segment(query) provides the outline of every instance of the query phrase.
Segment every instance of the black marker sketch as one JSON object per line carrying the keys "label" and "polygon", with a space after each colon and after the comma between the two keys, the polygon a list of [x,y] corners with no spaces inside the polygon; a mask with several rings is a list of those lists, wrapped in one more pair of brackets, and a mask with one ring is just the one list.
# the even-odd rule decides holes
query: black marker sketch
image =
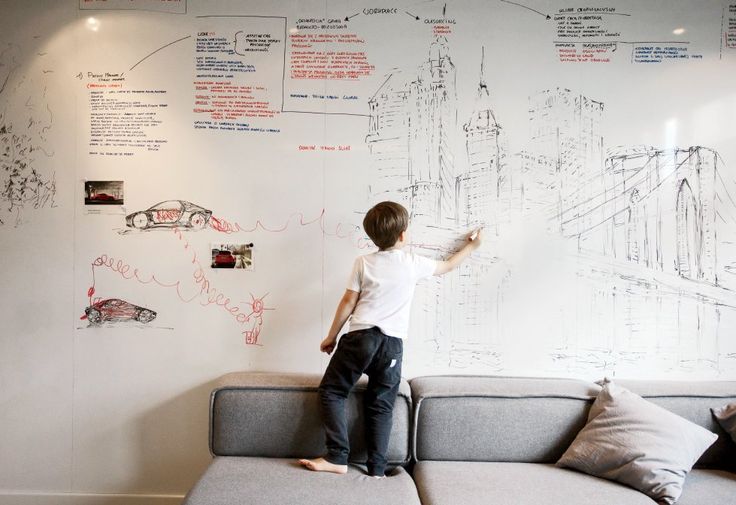
{"label": "black marker sketch", "polygon": [[[20,49],[13,44],[7,44],[0,52],[0,226],[6,224],[20,225],[23,221],[24,209],[31,208],[53,207],[55,203],[56,185],[54,173],[42,159],[54,156],[44,145],[46,141],[46,133],[53,125],[53,115],[46,101],[46,88],[44,83],[28,78],[20,72]],[[43,73],[39,73],[39,78],[43,80]]]}
{"label": "black marker sketch", "polygon": [[557,290],[539,301],[545,306],[528,306],[528,265],[515,256],[476,254],[452,274],[428,280],[418,287],[412,325],[417,335],[424,335],[421,360],[433,365],[497,372],[518,366],[509,353],[525,325],[545,333],[542,346],[534,334],[535,359],[542,360],[550,373],[668,371],[718,374],[736,370],[736,342],[723,339],[723,329],[736,325],[736,185],[725,177],[724,162],[715,150],[700,146],[685,148],[621,147],[607,150],[602,132],[605,104],[566,88],[550,88],[529,97],[530,137],[522,150],[510,155],[505,132],[492,107],[492,96],[484,77],[484,50],[480,51],[480,73],[474,110],[461,126],[458,120],[456,71],[445,39],[439,36],[430,47],[428,58],[413,71],[393,70],[369,101],[370,117],[366,140],[371,157],[370,201],[393,200],[402,203],[411,213],[413,250],[436,259],[451,253],[460,234],[482,224],[492,245],[503,245],[530,224],[540,231],[540,251],[532,259],[548,261],[547,271],[555,270]]}
{"label": "black marker sketch", "polygon": [[[497,226],[488,219],[496,214],[499,192],[504,179],[505,153],[502,131],[489,104],[490,96],[484,79],[482,62],[475,110],[462,128],[458,128],[457,113],[456,73],[445,37],[438,37],[431,46],[427,60],[407,77],[400,71],[392,72],[369,101],[371,116],[366,141],[370,150],[375,183],[371,187],[371,200],[392,200],[400,202],[410,211],[412,222],[412,241],[415,251],[427,256],[441,257],[450,252],[453,240],[470,225],[484,225],[495,230]],[[472,362],[484,363],[484,359],[469,359],[480,351],[493,356],[500,316],[497,310],[503,288],[489,292],[477,288],[503,269],[493,268],[498,259],[479,254],[450,275],[428,280],[417,292],[418,319],[425,334],[433,336],[427,342],[438,359],[453,367]],[[462,139],[469,163],[462,163]],[[457,300],[457,306],[443,300]]]}
{"label": "black marker sketch", "polygon": [[140,230],[147,230],[157,228],[178,228],[198,230],[204,229],[208,224],[211,217],[212,211],[187,201],[179,200],[169,200],[157,204],[143,211],[134,212],[126,216],[126,226]]}
{"label": "black marker sketch", "polygon": [[7,44],[0,54],[0,95],[4,92],[14,72],[20,68],[20,64],[17,60],[17,47],[12,44]]}
{"label": "black marker sketch", "polygon": [[138,306],[123,300],[113,298],[101,300],[91,305],[85,309],[85,314],[79,318],[88,321],[90,325],[99,325],[103,323],[116,323],[128,321],[136,321],[142,323],[148,323],[157,317],[157,313],[150,309]]}

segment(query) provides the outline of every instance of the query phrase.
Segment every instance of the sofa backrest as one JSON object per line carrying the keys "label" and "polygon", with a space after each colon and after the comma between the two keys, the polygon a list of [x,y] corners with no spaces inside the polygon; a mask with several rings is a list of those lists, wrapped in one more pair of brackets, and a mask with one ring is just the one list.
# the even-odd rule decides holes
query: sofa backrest
{"label": "sofa backrest", "polygon": [[[216,456],[241,456],[295,458],[321,456],[324,452],[324,433],[321,423],[317,391],[322,376],[315,375],[242,372],[228,374],[220,378],[211,395],[210,408],[210,452]],[[411,421],[411,397],[408,384],[403,380],[395,405],[390,443],[387,456],[390,464],[403,464],[409,461],[409,428]],[[348,398],[347,411],[352,463],[365,463],[366,459],[364,436],[362,398],[367,381],[363,378]]]}
{"label": "sofa backrest", "polygon": [[720,426],[711,413],[711,408],[717,408],[736,401],[736,381],[643,381],[617,380],[617,384],[674,413],[719,435],[717,441],[700,457],[695,466],[699,468],[707,468],[736,470],[736,445],[729,435]]}
{"label": "sofa backrest", "polygon": [[586,422],[589,409],[601,388],[595,384],[577,380],[466,376],[417,377],[410,382],[415,408],[412,436],[415,460],[521,462],[554,463],[563,453]]}

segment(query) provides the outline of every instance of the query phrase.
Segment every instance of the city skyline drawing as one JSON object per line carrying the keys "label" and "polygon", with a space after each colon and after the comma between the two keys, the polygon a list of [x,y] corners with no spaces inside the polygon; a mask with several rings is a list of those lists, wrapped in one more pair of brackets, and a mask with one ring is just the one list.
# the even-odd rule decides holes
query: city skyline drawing
{"label": "city skyline drawing", "polygon": [[[557,86],[529,96],[528,118],[529,134],[521,149],[511,153],[501,117],[494,112],[492,92],[486,82],[484,49],[479,50],[479,76],[473,111],[465,118],[458,117],[457,73],[446,38],[437,37],[429,48],[428,57],[414,68],[392,71],[369,101],[370,117],[366,139],[371,161],[370,203],[391,199],[406,205],[411,217],[412,252],[437,258],[451,254],[464,232],[483,225],[488,245],[451,275],[433,278],[416,290],[412,337],[421,341],[420,358],[427,366],[495,372],[511,369],[519,342],[533,342],[546,373],[621,373],[646,365],[657,371],[721,373],[736,367],[736,346],[723,330],[736,322],[736,294],[732,289],[734,268],[733,231],[736,220],[735,190],[724,175],[726,167],[718,152],[703,146],[657,148],[649,146],[608,147],[602,137],[605,104],[578,92]],[[524,256],[530,253],[544,274],[560,266],[548,295],[532,308],[524,300],[533,280]],[[511,246],[527,233],[521,243],[542,244],[541,251],[520,253]],[[539,335],[525,334],[527,328],[546,331],[540,346]]]}

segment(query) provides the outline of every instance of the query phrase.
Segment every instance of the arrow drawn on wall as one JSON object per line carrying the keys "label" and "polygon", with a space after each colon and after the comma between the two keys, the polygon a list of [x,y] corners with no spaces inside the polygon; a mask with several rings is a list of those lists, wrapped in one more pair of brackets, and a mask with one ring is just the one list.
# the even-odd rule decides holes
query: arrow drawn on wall
{"label": "arrow drawn on wall", "polygon": [[154,54],[174,44],[190,38],[191,38],[191,35],[184,37],[176,40],[165,45],[157,49],[143,58],[130,68],[129,71],[131,71],[137,66],[148,58],[152,56]]}
{"label": "arrow drawn on wall", "polygon": [[502,2],[518,6],[536,13],[543,16],[548,20],[550,20],[551,16],[525,5],[507,0],[499,0]]}

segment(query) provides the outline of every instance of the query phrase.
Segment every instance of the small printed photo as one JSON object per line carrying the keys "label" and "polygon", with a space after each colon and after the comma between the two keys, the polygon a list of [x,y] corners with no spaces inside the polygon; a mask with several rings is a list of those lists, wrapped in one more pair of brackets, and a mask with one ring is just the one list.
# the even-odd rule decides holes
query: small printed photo
{"label": "small printed photo", "polygon": [[247,244],[213,244],[211,248],[212,256],[211,268],[228,268],[249,270],[253,270],[253,257],[252,253],[253,243]]}
{"label": "small printed photo", "polygon": [[124,205],[124,181],[85,181],[85,205]]}

